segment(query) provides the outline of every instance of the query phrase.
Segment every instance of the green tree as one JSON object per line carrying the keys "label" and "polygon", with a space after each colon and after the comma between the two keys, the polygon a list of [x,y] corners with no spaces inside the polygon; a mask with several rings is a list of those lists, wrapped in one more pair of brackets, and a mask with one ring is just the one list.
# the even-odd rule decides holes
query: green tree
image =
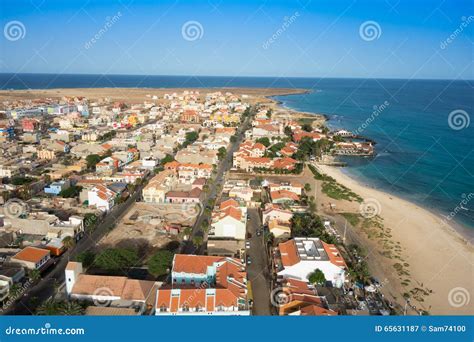
{"label": "green tree", "polygon": [[290,126],[285,126],[284,130],[284,134],[289,137],[291,138],[293,134],[293,132]]}
{"label": "green tree", "polygon": [[310,274],[308,278],[309,282],[313,284],[319,285],[323,285],[326,283],[326,279],[324,273],[319,269],[315,269],[315,271]]}
{"label": "green tree", "polygon": [[97,165],[95,164],[99,163],[102,158],[102,157],[96,154],[91,154],[86,157],[87,167],[88,169],[92,169]]}
{"label": "green tree", "polygon": [[171,162],[175,160],[173,156],[169,154],[165,154],[167,155],[162,159],[161,159],[160,163],[161,165],[165,165],[167,163]]}
{"label": "green tree", "polygon": [[96,258],[94,264],[98,267],[105,270],[116,270],[128,268],[133,266],[137,264],[139,260],[138,254],[136,250],[132,249],[118,248],[109,248],[100,253]]}
{"label": "green tree", "polygon": [[39,315],[45,315],[49,316],[54,315],[60,315],[61,313],[61,306],[60,302],[50,299],[49,299],[44,302],[37,308],[36,313]]}
{"label": "green tree", "polygon": [[306,191],[307,193],[311,191],[311,185],[308,183],[307,182],[304,186],[305,193]]}
{"label": "green tree", "polygon": [[170,268],[172,264],[174,253],[168,250],[160,250],[154,254],[148,261],[148,269],[149,273],[156,277],[166,274]]}
{"label": "green tree", "polygon": [[307,132],[311,132],[312,130],[312,125],[308,123],[305,123],[301,126],[302,130],[303,130]]}
{"label": "green tree", "polygon": [[257,143],[260,143],[266,147],[270,146],[271,144],[271,143],[268,137],[263,137],[256,140]]}
{"label": "green tree", "polygon": [[221,160],[225,158],[227,152],[225,147],[221,147],[218,149],[218,153],[217,155],[219,160]]}
{"label": "green tree", "polygon": [[41,274],[39,270],[35,269],[29,271],[29,277],[33,282],[39,280],[41,278]]}
{"label": "green tree", "polygon": [[59,312],[61,315],[74,316],[84,315],[84,310],[82,306],[76,302],[72,302],[68,301],[63,303],[59,306]]}
{"label": "green tree", "polygon": [[64,198],[72,198],[77,197],[80,193],[82,189],[82,187],[80,186],[70,186],[70,187],[61,191],[60,190],[59,196],[63,197]]}
{"label": "green tree", "polygon": [[201,236],[194,236],[192,240],[193,243],[195,247],[198,247],[202,245],[203,241],[203,237]]}
{"label": "green tree", "polygon": [[94,262],[95,258],[95,254],[93,252],[89,251],[86,251],[79,253],[76,258],[77,261],[82,263],[83,265],[83,267],[87,268],[91,266]]}
{"label": "green tree", "polygon": [[199,136],[198,132],[192,131],[191,132],[187,132],[185,135],[185,142],[181,145],[184,147],[185,147],[191,144],[197,140]]}
{"label": "green tree", "polygon": [[71,236],[67,236],[62,239],[62,242],[65,248],[68,249],[73,248],[75,244],[75,241],[73,237]]}

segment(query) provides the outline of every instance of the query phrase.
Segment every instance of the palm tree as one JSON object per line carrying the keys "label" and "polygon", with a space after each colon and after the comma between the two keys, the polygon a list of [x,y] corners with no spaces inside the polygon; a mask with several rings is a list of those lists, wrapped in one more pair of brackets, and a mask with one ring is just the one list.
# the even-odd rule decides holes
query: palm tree
{"label": "palm tree", "polygon": [[83,309],[78,303],[74,302],[66,302],[62,304],[59,310],[60,310],[60,314],[65,315],[71,316],[75,316],[82,315],[83,313]]}
{"label": "palm tree", "polygon": [[192,241],[195,247],[197,248],[201,246],[203,242],[203,238],[200,236],[196,236],[194,237],[193,237]]}
{"label": "palm tree", "polygon": [[22,290],[21,286],[18,284],[13,284],[10,289],[9,292],[9,296],[12,298],[16,298],[21,294]]}
{"label": "palm tree", "polygon": [[67,236],[63,238],[62,242],[64,246],[66,249],[70,249],[74,247],[75,243],[75,241],[72,236]]}
{"label": "palm tree", "polygon": [[35,269],[34,269],[29,272],[29,277],[33,282],[40,279],[41,278],[41,274],[39,270]]}
{"label": "palm tree", "polygon": [[39,315],[44,315],[48,316],[53,315],[58,315],[61,311],[61,305],[57,302],[53,300],[49,299],[48,300],[41,304],[38,308],[36,313]]}

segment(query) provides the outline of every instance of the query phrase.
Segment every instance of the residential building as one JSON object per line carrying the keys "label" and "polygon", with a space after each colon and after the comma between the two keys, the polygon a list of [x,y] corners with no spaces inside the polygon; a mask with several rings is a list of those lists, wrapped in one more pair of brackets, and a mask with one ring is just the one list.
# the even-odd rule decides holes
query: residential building
{"label": "residential building", "polygon": [[211,226],[212,230],[208,233],[214,237],[222,237],[231,238],[239,240],[245,240],[247,211],[247,208],[242,206],[236,201],[232,199],[230,199],[221,203],[219,209],[213,213]]}
{"label": "residential building", "polygon": [[268,222],[268,226],[269,232],[273,234],[275,238],[283,239],[288,238],[291,236],[291,226],[289,222],[282,221],[276,220],[278,219],[273,219]]}
{"label": "residential building", "polygon": [[270,195],[272,202],[273,203],[292,203],[297,202],[301,199],[298,195],[291,191],[285,190],[279,190],[275,191],[270,191]]}
{"label": "residential building", "polygon": [[338,250],[334,245],[325,243],[318,238],[298,237],[278,245],[278,252],[276,255],[275,266],[277,271],[277,275],[280,279],[289,278],[293,278],[304,281],[308,281],[308,276],[318,268],[324,273],[326,280],[331,282],[336,287],[342,287],[345,281],[345,274],[347,267],[345,262]]}
{"label": "residential building", "polygon": [[70,186],[70,181],[68,180],[63,180],[59,181],[50,183],[50,185],[44,188],[44,192],[48,194],[57,195],[59,195],[60,192],[69,188]]}
{"label": "residential building", "polygon": [[247,277],[244,264],[237,259],[209,256],[188,255],[176,254],[174,257],[171,276],[172,280],[172,286],[159,288],[156,296],[155,315],[250,315],[247,294]]}
{"label": "residential building", "polygon": [[276,220],[285,222],[289,222],[293,216],[293,213],[289,210],[283,209],[280,205],[276,204],[267,203],[262,213],[262,221],[267,224],[271,220]]}
{"label": "residential building", "polygon": [[46,249],[29,246],[23,249],[12,257],[11,257],[10,261],[13,263],[17,263],[30,270],[39,270],[46,266],[48,262],[51,258],[50,251]]}
{"label": "residential building", "polygon": [[88,275],[83,273],[82,263],[78,262],[69,262],[66,267],[65,271],[66,285],[66,291],[69,297],[73,299],[90,301],[95,303],[99,302],[111,307],[123,307],[136,308],[141,314],[147,310],[147,306],[153,304],[153,295],[156,289],[154,281],[130,279],[123,276],[114,276]]}
{"label": "residential building", "polygon": [[97,185],[91,189],[88,193],[88,206],[94,206],[98,209],[102,211],[109,211],[115,204],[115,200],[118,194],[110,189],[103,185]]}
{"label": "residential building", "polygon": [[148,184],[144,187],[142,191],[143,201],[149,203],[165,203],[166,193],[169,192],[178,182],[178,180],[175,171],[171,169],[163,171],[159,173],[150,180]]}

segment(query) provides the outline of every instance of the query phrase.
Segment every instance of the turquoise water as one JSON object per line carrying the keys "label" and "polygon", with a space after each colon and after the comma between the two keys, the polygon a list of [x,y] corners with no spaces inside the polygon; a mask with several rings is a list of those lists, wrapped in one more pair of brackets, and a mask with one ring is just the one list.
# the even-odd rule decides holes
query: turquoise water
{"label": "turquoise water", "polygon": [[[377,157],[370,159],[350,158],[349,166],[344,172],[363,182],[401,196],[445,215],[453,214],[455,220],[470,228],[474,228],[474,199],[468,201],[474,191],[474,123],[463,129],[455,130],[449,126],[448,115],[455,110],[465,110],[459,114],[468,120],[474,113],[473,82],[386,80],[321,80],[315,84],[315,91],[309,94],[277,97],[284,105],[299,110],[326,114],[329,119],[328,125],[334,128],[345,128],[362,134],[376,140]],[[462,126],[468,123],[458,122]]]}
{"label": "turquoise water", "polygon": [[330,126],[356,131],[377,141],[377,156],[372,159],[351,159],[350,166],[344,171],[365,183],[401,196],[445,215],[455,212],[454,219],[474,232],[474,200],[461,202],[474,192],[474,123],[453,122],[467,127],[457,130],[450,127],[448,117],[452,111],[463,110],[459,116],[470,120],[474,115],[474,81],[428,80],[391,80],[246,77],[160,76],[126,75],[94,75],[0,74],[0,89],[99,87],[194,87],[255,87],[270,88],[275,87],[312,89],[309,94],[275,97],[285,105],[298,110],[324,114],[328,116]]}

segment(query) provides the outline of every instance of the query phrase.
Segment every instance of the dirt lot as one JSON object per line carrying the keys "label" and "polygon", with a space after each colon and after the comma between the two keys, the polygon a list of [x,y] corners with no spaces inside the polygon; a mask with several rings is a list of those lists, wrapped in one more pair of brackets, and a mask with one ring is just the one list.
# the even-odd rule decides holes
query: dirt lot
{"label": "dirt lot", "polygon": [[110,246],[127,247],[133,247],[149,251],[165,247],[169,242],[177,240],[178,236],[173,236],[164,231],[163,228],[166,224],[172,223],[186,225],[192,225],[194,222],[199,211],[199,207],[193,205],[171,204],[151,204],[139,202],[134,204],[121,221],[117,223],[116,227],[99,242],[100,247]]}

